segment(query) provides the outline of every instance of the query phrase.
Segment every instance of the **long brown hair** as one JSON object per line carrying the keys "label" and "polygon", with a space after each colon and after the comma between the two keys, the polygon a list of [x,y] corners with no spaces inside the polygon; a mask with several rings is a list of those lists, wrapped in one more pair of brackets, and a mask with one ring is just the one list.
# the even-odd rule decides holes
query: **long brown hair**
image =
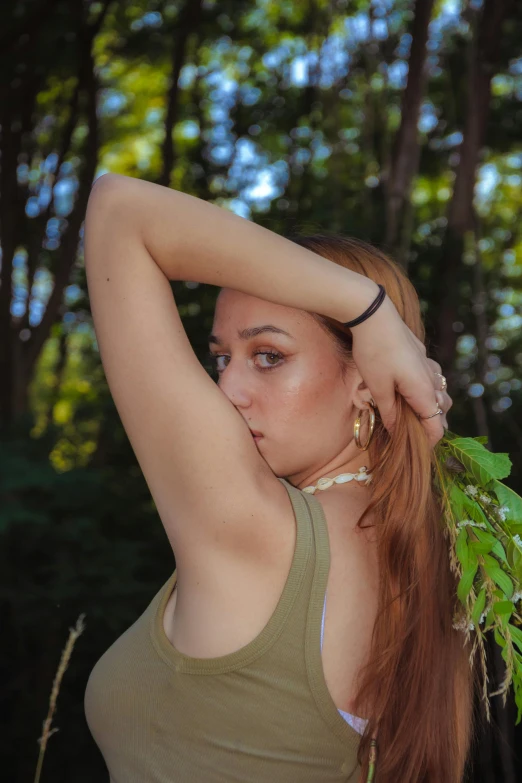
{"label": "long brown hair", "polygon": [[[366,781],[370,738],[377,733],[378,751],[376,769],[377,781],[393,783],[461,783],[469,750],[476,734],[473,713],[474,692],[479,686],[475,665],[472,670],[468,661],[472,642],[464,643],[464,633],[453,628],[457,581],[450,568],[448,541],[444,536],[440,501],[433,485],[434,453],[419,419],[403,398],[397,393],[397,413],[394,433],[391,437],[376,412],[375,430],[368,450],[368,466],[374,477],[371,502],[359,520],[358,527],[370,513],[375,521],[380,575],[378,612],[367,662],[360,673],[354,704],[354,712],[370,719],[357,751],[362,771],[362,781]],[[411,282],[398,264],[378,249],[362,241],[335,234],[289,235],[291,241],[382,284],[407,326],[424,343],[425,333],[418,296]],[[321,314],[313,315],[334,338],[343,367],[350,366],[352,341],[350,330]]]}

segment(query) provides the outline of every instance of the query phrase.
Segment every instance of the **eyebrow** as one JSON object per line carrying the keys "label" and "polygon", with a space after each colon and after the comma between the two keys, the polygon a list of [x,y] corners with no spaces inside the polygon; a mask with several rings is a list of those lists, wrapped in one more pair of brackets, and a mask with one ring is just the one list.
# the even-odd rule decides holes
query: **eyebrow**
{"label": "eyebrow", "polygon": [[[292,335],[286,331],[273,325],[268,324],[265,325],[247,328],[237,331],[238,337],[242,340],[247,340],[257,336],[258,335],[266,332],[276,334],[281,334],[294,339]],[[211,333],[208,337],[208,342],[213,344],[222,345],[222,342],[219,337]]]}

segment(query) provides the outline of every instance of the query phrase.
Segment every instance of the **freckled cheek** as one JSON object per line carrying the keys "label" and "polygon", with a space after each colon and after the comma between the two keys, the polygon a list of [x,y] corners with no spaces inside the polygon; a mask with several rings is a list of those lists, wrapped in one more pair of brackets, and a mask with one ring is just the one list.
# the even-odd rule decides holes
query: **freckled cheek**
{"label": "freckled cheek", "polygon": [[288,380],[276,389],[272,389],[267,401],[267,409],[265,413],[270,424],[275,426],[279,434],[295,437],[305,422],[309,422],[322,408],[321,397],[321,387],[311,375],[307,373]]}

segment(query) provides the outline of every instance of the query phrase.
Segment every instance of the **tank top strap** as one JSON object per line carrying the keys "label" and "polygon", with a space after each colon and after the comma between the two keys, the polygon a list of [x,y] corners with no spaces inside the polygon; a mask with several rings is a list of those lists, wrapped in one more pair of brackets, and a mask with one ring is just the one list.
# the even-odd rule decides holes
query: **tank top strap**
{"label": "tank top strap", "polygon": [[358,744],[360,737],[357,729],[343,717],[333,701],[326,683],[322,660],[321,641],[321,630],[330,564],[330,546],[327,522],[322,505],[313,495],[302,491],[285,481],[292,498],[297,496],[305,504],[313,537],[310,558],[305,568],[302,586],[278,640],[276,653],[279,661],[286,660],[295,687],[303,686],[308,695],[311,691],[316,705],[325,721],[334,733],[342,742],[354,747]]}
{"label": "tank top strap", "polygon": [[284,479],[280,479],[285,486],[292,502],[298,525],[306,525],[310,533],[311,541],[306,562],[302,562],[302,580],[294,602],[277,642],[277,654],[280,659],[283,655],[292,666],[295,673],[298,668],[306,680],[308,667],[321,665],[321,635],[322,613],[330,562],[330,553],[326,523],[321,504],[312,496],[295,487]]}
{"label": "tank top strap", "polygon": [[309,649],[313,650],[312,661],[317,662],[316,652],[321,656],[327,588],[331,559],[329,536],[326,519],[322,505],[315,496],[309,493],[302,493],[305,497],[309,507],[314,536],[314,548],[315,554],[314,571],[311,585],[307,617],[307,634],[306,643]]}

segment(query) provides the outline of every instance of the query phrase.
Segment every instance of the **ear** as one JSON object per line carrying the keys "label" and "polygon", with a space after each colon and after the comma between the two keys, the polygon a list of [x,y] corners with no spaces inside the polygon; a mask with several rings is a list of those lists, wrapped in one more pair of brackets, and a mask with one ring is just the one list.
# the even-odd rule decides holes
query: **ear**
{"label": "ear", "polygon": [[369,404],[373,399],[369,388],[358,371],[355,371],[353,377],[353,385],[352,389],[353,401],[354,406],[359,409],[367,409]]}

